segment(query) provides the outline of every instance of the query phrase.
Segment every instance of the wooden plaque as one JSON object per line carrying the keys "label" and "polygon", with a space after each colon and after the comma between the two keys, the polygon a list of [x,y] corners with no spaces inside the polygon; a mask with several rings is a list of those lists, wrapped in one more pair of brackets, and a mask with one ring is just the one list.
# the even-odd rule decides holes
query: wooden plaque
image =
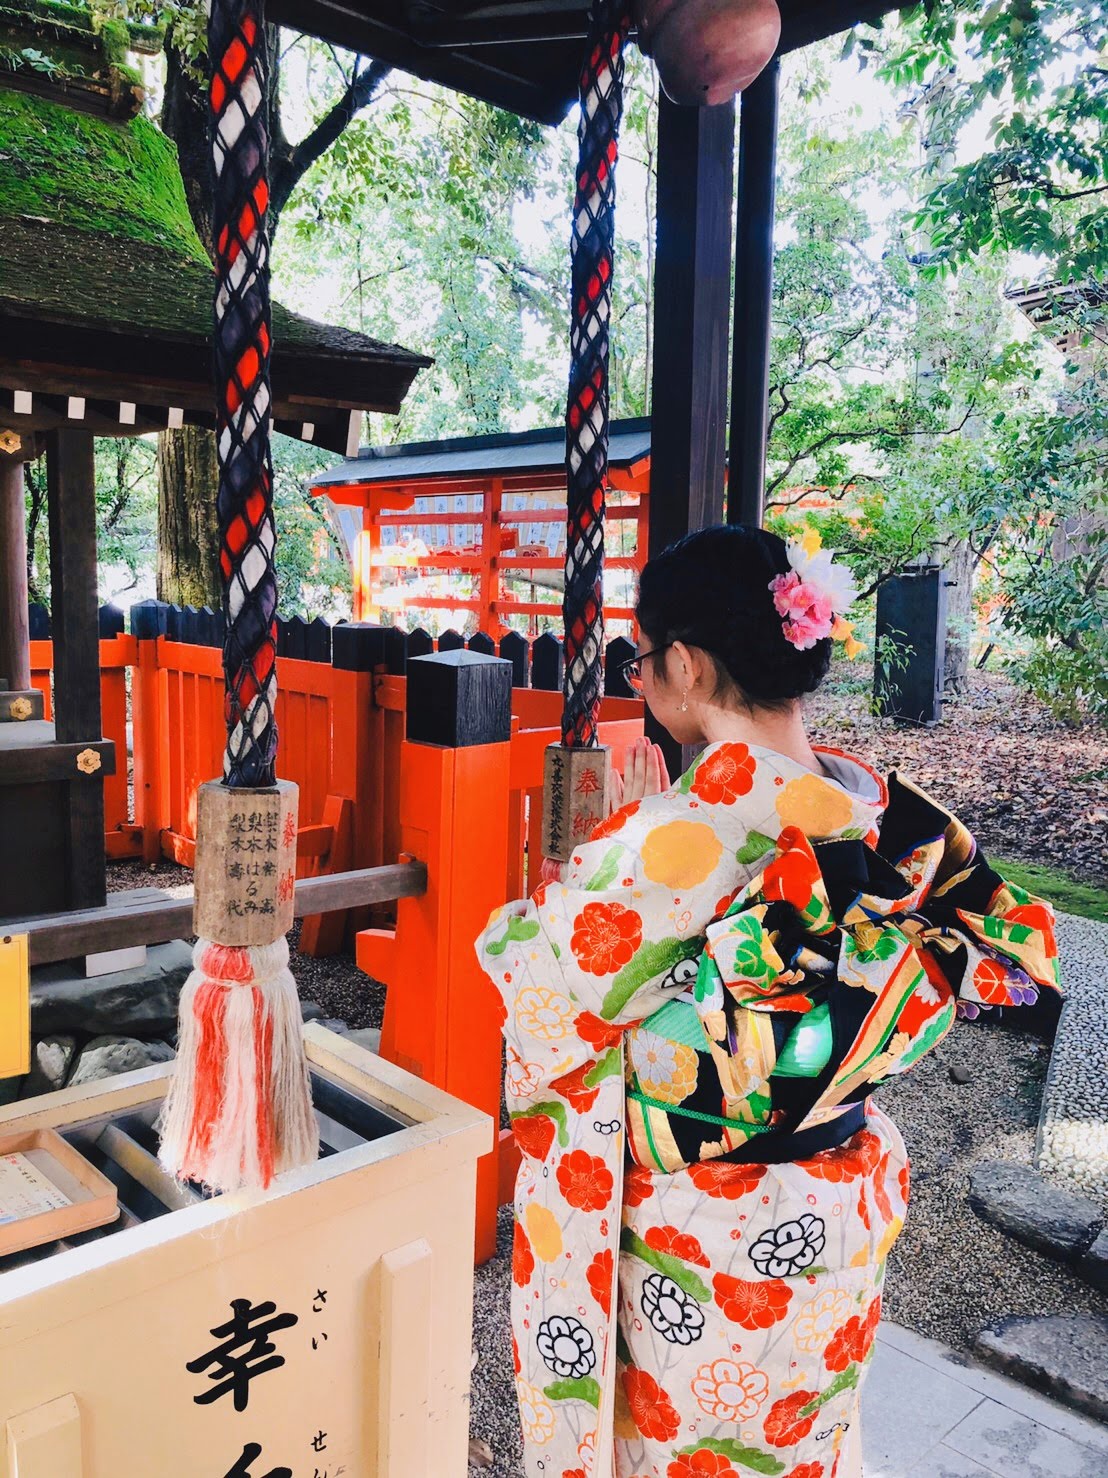
{"label": "wooden plaque", "polygon": [[203,783],[198,790],[197,840],[195,864],[194,928],[199,937],[230,946],[269,946],[292,927],[297,843],[298,788],[293,782],[279,781],[271,788],[233,789],[219,782]]}
{"label": "wooden plaque", "polygon": [[594,828],[609,815],[610,751],[607,745],[578,750],[553,743],[545,750],[542,831],[543,856],[562,862],[568,861],[576,847],[588,841]]}

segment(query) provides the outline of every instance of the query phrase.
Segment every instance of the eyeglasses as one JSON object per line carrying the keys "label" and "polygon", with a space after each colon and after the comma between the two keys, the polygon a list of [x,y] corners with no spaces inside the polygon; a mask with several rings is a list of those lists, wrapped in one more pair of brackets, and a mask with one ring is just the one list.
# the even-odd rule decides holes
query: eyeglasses
{"label": "eyeglasses", "polygon": [[620,670],[625,680],[631,688],[639,692],[643,691],[643,683],[641,665],[647,658],[662,654],[671,647],[674,643],[667,643],[659,647],[638,655],[620,664]]}

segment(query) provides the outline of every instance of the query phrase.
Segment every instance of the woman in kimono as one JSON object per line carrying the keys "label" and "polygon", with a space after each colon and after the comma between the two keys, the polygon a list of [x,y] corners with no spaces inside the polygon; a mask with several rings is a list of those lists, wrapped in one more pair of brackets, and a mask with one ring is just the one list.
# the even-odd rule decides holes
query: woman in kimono
{"label": "woman in kimono", "polygon": [[505,1005],[506,1100],[521,1153],[513,1253],[513,1348],[528,1478],[858,1478],[860,1387],[880,1315],[884,1264],[905,1217],[910,1172],[900,1133],[869,1095],[937,1043],[959,1015],[1032,1000],[1058,977],[1050,909],[993,873],[960,822],[902,778],[884,779],[858,758],[809,743],[800,702],[827,674],[833,637],[851,639],[843,616],[854,593],[849,574],[811,536],[792,544],[765,531],[729,526],[693,533],[645,566],[638,597],[639,656],[628,666],[652,713],[679,742],[706,746],[686,774],[670,786],[650,745],[631,752],[621,805],[533,896],[496,912],[477,950]]}

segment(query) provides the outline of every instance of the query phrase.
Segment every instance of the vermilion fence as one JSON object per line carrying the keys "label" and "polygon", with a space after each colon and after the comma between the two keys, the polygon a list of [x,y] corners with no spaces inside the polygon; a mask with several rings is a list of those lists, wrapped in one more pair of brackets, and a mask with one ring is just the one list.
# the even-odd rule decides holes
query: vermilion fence
{"label": "vermilion fence", "polygon": [[[399,767],[405,720],[407,662],[413,657],[467,645],[458,632],[445,632],[436,643],[427,633],[359,624],[292,621],[280,623],[278,721],[281,775],[299,785],[298,875],[374,866],[397,859],[400,847]],[[221,772],[224,739],[221,622],[214,613],[147,601],[132,608],[130,634],[123,633],[124,614],[107,606],[101,613],[102,733],[116,745],[116,774],[105,779],[105,849],[111,858],[170,859],[191,867],[195,855],[196,787]],[[527,859],[538,857],[544,746],[559,739],[562,668],[561,642],[548,633],[529,644],[519,633],[508,633],[497,646],[483,633],[469,639],[471,650],[502,655],[513,663],[513,717],[506,896],[519,896],[529,884]],[[630,643],[620,638],[609,644],[601,736],[620,760],[624,746],[642,732],[642,705],[624,684],[618,663],[634,653]],[[53,650],[42,611],[32,621],[31,660],[34,680],[50,713]],[[304,922],[301,945],[313,954],[340,948],[348,920],[332,916]]]}

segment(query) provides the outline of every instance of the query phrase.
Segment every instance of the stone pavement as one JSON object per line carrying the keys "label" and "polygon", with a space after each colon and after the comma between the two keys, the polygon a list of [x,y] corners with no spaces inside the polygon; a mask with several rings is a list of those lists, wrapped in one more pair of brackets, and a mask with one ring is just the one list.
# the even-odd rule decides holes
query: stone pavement
{"label": "stone pavement", "polygon": [[874,1358],[863,1392],[864,1478],[1030,1478],[1104,1478],[1108,1473],[1108,1429],[1032,1392],[1027,1388],[972,1362],[947,1347],[886,1321],[880,1328]]}
{"label": "stone pavement", "polygon": [[1035,1163],[1049,1178],[1089,1195],[1108,1207],[1108,1010],[1104,1009],[1108,975],[1108,924],[1059,912],[1056,920],[1065,1002],[1053,1047],[1043,1101]]}

